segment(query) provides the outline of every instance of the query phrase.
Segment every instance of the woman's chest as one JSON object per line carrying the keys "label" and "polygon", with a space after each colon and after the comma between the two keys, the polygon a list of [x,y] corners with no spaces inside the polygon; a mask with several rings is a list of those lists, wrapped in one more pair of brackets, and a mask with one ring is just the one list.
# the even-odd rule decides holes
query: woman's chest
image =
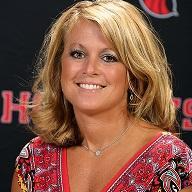
{"label": "woman's chest", "polygon": [[142,186],[144,192],[149,188],[150,184],[154,177],[154,170],[153,165],[150,161],[146,163],[147,159],[133,158],[127,154],[124,156],[117,155],[110,158],[104,158],[98,159],[94,161],[88,161],[85,159],[81,159],[82,157],[72,159],[68,159],[67,171],[68,175],[68,185],[70,189],[70,192],[77,192],[81,191],[86,192],[110,192],[129,191],[137,191],[138,187]]}
{"label": "woman's chest", "polygon": [[83,165],[80,166],[78,161],[77,165],[74,161],[70,166],[70,162],[69,164],[68,169],[68,178],[70,188],[70,192],[77,192],[81,191],[86,192],[100,192],[104,190],[105,191],[104,189],[111,184],[114,177],[119,171],[119,167],[117,161],[113,162],[114,161],[109,161],[108,163],[104,162],[100,162],[92,164],[88,163],[87,162],[87,166],[84,162]]}

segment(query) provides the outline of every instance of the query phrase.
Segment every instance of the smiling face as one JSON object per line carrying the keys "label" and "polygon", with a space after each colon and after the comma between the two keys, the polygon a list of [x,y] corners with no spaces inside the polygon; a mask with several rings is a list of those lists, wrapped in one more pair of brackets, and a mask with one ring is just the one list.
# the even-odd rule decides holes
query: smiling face
{"label": "smiling face", "polygon": [[109,41],[105,38],[98,25],[92,21],[84,20],[79,20],[74,26],[70,32],[66,35],[65,40],[64,50],[61,59],[61,64],[62,68],[61,75],[61,84],[64,96],[73,106],[74,110],[78,110],[83,112],[96,113],[114,109],[123,107],[127,108],[127,93],[128,87],[126,69],[124,65],[120,62],[115,51]]}

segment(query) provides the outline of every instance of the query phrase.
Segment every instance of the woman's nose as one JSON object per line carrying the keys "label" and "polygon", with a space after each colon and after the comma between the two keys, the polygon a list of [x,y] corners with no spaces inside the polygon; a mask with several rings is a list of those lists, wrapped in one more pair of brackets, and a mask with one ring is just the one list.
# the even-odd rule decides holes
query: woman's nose
{"label": "woman's nose", "polygon": [[85,63],[84,66],[84,73],[91,74],[98,74],[98,69],[99,63],[97,59],[95,58],[88,58]]}

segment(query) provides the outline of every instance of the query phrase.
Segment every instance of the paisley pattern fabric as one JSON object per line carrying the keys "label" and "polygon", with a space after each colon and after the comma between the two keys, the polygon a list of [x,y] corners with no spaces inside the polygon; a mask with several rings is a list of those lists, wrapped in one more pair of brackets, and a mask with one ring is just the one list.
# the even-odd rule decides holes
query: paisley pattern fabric
{"label": "paisley pattern fabric", "polygon": [[63,189],[62,180],[61,173],[62,175],[61,166],[61,159],[62,149],[54,146],[54,145],[43,143],[39,137],[38,137],[34,139],[23,148],[20,154],[16,160],[16,168],[18,175],[18,179],[19,185],[20,185],[23,192],[57,192],[64,191]]}
{"label": "paisley pattern fabric", "polygon": [[[192,152],[183,141],[168,133],[164,133],[154,139],[135,155],[132,159],[128,161],[117,175],[113,178],[109,184],[105,186],[102,192],[176,192],[188,186],[192,185]],[[18,176],[18,181],[23,192],[70,192],[67,174],[66,153],[67,149],[58,147],[54,145],[43,143],[38,136],[25,146],[22,150],[16,161],[16,169]]]}

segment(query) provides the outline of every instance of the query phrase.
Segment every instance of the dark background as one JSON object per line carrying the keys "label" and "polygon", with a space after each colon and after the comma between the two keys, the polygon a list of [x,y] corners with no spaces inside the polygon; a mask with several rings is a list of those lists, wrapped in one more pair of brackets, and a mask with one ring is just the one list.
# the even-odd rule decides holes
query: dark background
{"label": "dark background", "polygon": [[[13,103],[17,102],[16,98],[20,98],[20,94],[24,91],[30,92],[33,64],[34,64],[44,36],[50,25],[55,19],[59,13],[73,2],[72,0],[59,0],[55,1],[47,0],[35,1],[37,0],[29,1],[24,0],[16,1],[5,0],[1,2],[0,11],[0,71],[0,192],[10,192],[11,179],[14,168],[15,159],[23,146],[34,136],[27,130],[27,126],[23,121],[19,120],[19,113],[16,111],[12,112],[12,117],[10,122],[6,122],[3,118],[7,105],[4,95],[5,91],[10,91],[13,95]],[[176,2],[179,16],[172,16],[167,18],[167,13],[162,13],[162,6],[154,4],[158,1],[153,0],[154,5],[150,7],[152,12],[161,11],[156,15],[164,18],[159,18],[146,12],[164,44],[169,62],[174,75],[174,93],[178,108],[178,120],[180,124],[181,137],[192,149],[192,124],[191,120],[192,116],[192,85],[191,76],[192,68],[191,64],[192,28],[191,16],[192,12],[192,0],[167,0],[167,9],[171,12]],[[147,4],[148,0],[127,0],[141,8],[139,9],[145,10],[141,3]],[[153,8],[158,6],[158,10]]]}

